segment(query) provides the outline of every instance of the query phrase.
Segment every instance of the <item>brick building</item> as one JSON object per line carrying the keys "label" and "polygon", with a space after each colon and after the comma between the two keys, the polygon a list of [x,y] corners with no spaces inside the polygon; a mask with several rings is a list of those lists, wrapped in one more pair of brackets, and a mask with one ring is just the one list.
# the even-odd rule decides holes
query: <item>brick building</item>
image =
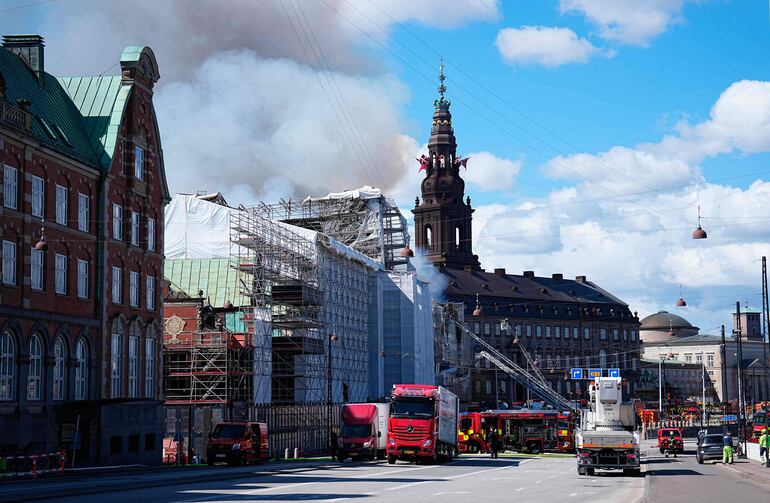
{"label": "brick building", "polygon": [[[638,318],[625,303],[582,275],[570,280],[559,274],[541,278],[530,270],[518,276],[498,267],[492,272],[485,272],[473,250],[471,198],[465,194],[465,183],[460,174],[469,161],[458,157],[449,101],[445,99],[443,67],[439,88],[440,97],[435,101],[428,155],[421,163],[425,173],[414,210],[416,246],[446,279],[445,301],[464,305],[464,319],[467,327],[524,367],[528,364],[518,347],[524,347],[532,356],[553,389],[570,398],[582,398],[586,385],[578,381],[572,382],[564,377],[570,367],[620,368],[625,381],[625,393],[632,394],[637,376],[640,346]],[[526,392],[503,372],[486,365],[478,370],[466,373],[475,364],[472,360],[460,365],[438,362],[441,374],[452,376],[469,375],[471,391],[460,398],[470,406],[493,407],[499,402],[523,401],[527,398]],[[455,382],[455,389],[469,389]],[[475,354],[482,349],[477,346],[471,352]]]}
{"label": "brick building", "polygon": [[162,307],[159,288],[163,269],[163,208],[169,199],[165,178],[159,132],[153,106],[153,88],[160,75],[154,55],[149,47],[128,47],[120,57],[120,76],[55,77],[45,71],[44,40],[37,36],[5,36],[0,54],[0,163],[3,173],[0,194],[0,231],[2,235],[2,280],[0,284],[0,432],[0,447],[10,451],[45,451],[77,447],[77,463],[159,462],[161,445],[160,366]]}

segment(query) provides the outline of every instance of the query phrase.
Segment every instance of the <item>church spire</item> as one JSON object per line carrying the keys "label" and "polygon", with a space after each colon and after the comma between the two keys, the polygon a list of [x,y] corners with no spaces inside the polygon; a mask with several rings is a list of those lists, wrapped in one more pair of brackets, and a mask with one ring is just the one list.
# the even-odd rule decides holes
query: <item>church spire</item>
{"label": "church spire", "polygon": [[439,97],[437,100],[434,100],[434,108],[437,110],[441,109],[448,110],[451,105],[450,101],[445,99],[444,95],[446,91],[446,87],[444,83],[446,78],[444,74],[444,69],[443,56],[441,59],[439,77],[439,83],[438,87]]}

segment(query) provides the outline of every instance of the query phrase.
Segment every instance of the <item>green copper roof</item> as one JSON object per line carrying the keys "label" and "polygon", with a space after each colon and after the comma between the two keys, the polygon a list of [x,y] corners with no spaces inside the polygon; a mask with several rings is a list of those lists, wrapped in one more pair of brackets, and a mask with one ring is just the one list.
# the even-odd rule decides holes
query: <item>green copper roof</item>
{"label": "green copper roof", "polygon": [[62,77],[58,79],[82,115],[84,126],[90,142],[99,159],[103,169],[109,169],[115,149],[121,122],[125,107],[131,91],[131,85],[121,84],[121,76],[96,76],[94,77]]}
{"label": "green copper roof", "polygon": [[80,113],[56,78],[44,72],[40,80],[21,58],[7,50],[3,49],[0,52],[0,69],[6,84],[6,101],[16,107],[18,100],[28,100],[30,104],[28,109],[32,116],[31,133],[44,145],[68,156],[95,167],[100,166],[99,158],[87,133]]}
{"label": "green copper roof", "polygon": [[164,276],[169,283],[169,287],[175,292],[184,292],[190,297],[198,297],[198,292],[202,289],[204,298],[208,298],[212,306],[216,308],[222,308],[227,300],[235,306],[246,306],[250,304],[248,298],[241,296],[235,269],[231,267],[229,259],[220,258],[218,259],[165,259]]}

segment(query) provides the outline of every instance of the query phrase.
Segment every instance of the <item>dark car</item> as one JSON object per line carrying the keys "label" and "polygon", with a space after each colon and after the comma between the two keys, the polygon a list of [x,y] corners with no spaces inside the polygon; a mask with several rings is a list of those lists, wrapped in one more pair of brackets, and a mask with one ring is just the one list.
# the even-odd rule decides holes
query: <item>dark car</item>
{"label": "dark car", "polygon": [[707,434],[699,437],[696,453],[696,458],[698,463],[702,465],[705,460],[711,460],[716,459],[721,460],[723,457],[723,436],[720,434]]}

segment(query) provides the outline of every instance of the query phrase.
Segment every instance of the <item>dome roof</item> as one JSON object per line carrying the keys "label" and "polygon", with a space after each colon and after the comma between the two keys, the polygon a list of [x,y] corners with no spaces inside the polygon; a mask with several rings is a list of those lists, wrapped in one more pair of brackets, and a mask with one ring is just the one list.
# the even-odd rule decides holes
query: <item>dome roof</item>
{"label": "dome roof", "polygon": [[680,329],[697,329],[683,317],[663,311],[659,311],[659,312],[646,317],[641,320],[640,330],[664,330],[666,331]]}

